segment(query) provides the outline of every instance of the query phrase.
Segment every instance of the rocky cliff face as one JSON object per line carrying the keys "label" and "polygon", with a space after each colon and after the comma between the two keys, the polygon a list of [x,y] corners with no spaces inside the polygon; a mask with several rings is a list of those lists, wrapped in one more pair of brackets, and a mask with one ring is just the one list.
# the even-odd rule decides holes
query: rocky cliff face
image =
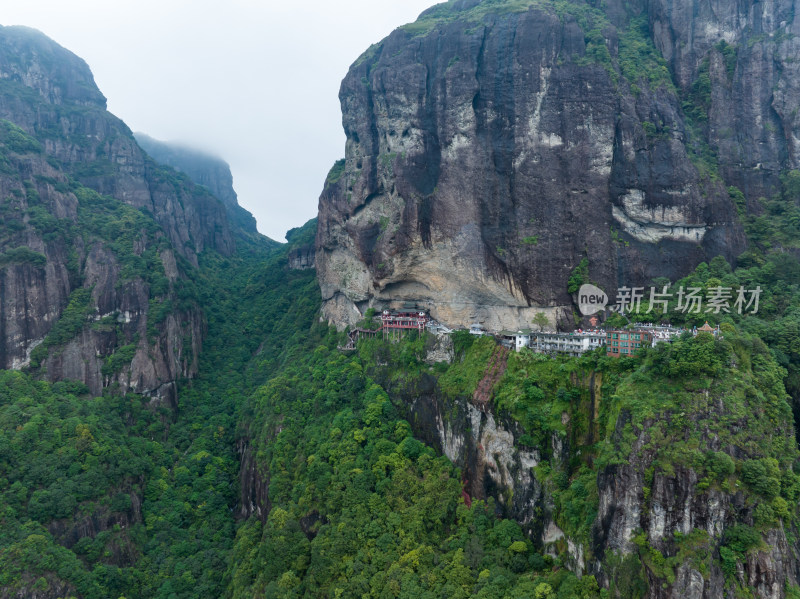
{"label": "rocky cliff face", "polygon": [[315,268],[315,247],[311,244],[307,244],[290,250],[288,257],[289,267],[293,269],[302,270]]}
{"label": "rocky cliff face", "polygon": [[412,425],[416,436],[448,457],[454,464],[463,469],[463,482],[465,491],[471,498],[480,499],[495,497],[504,516],[516,520],[525,527],[529,535],[539,538],[544,531],[541,509],[544,504],[543,488],[532,475],[532,468],[537,467],[542,459],[537,449],[520,449],[515,443],[522,435],[520,427],[512,421],[501,417],[468,401],[459,400],[450,405],[438,392],[435,377],[424,377],[413,390],[393,388],[394,397],[402,399],[406,417]]}
{"label": "rocky cliff face", "polygon": [[[380,366],[370,373],[385,385],[418,437],[451,459],[462,471],[465,496],[479,499],[494,498],[499,513],[520,523],[541,552],[557,558],[579,576],[592,573],[612,597],[717,599],[744,593],[763,599],[781,599],[800,582],[800,554],[792,517],[777,518],[775,510],[795,496],[790,464],[798,453],[781,382],[755,371],[738,376],[730,372],[699,386],[685,381],[680,392],[652,403],[648,397],[657,378],[651,365],[644,368],[648,375],[617,378],[602,367],[585,369],[586,361],[554,385],[567,400],[551,414],[560,424],[539,443],[532,443],[518,419],[498,407],[497,397],[511,381],[506,378],[485,403],[474,398],[447,396],[434,375],[424,373],[412,382],[394,378]],[[515,358],[523,385],[543,384],[531,358]],[[752,359],[768,371],[767,362],[760,362],[766,349],[756,346]],[[588,512],[576,511],[575,497],[594,505]],[[555,405],[544,403],[541,407],[547,414]],[[749,546],[740,539],[750,534]],[[429,357],[437,349],[428,344]],[[759,422],[772,418],[764,429]],[[540,401],[549,402],[547,390]]]}
{"label": "rocky cliff face", "polygon": [[50,380],[74,379],[86,383],[95,395],[110,387],[143,393],[173,403],[176,398],[175,381],[194,374],[204,329],[202,314],[193,300],[191,277],[201,252],[211,249],[227,256],[235,247],[224,206],[210,193],[169,168],[159,166],[143,152],[124,123],[105,110],[105,102],[84,62],[36,31],[15,27],[0,28],[0,213],[3,233],[0,243],[0,368],[35,368]]}
{"label": "rocky cliff face", "polygon": [[196,187],[173,185],[174,174],[158,167],[140,148],[125,124],[105,110],[105,99],[96,87],[89,69],[85,62],[36,31],[18,27],[2,28],[2,43],[0,47],[0,117],[13,123],[40,141],[47,156],[57,161],[64,172],[86,186],[137,208],[148,210],[167,235],[175,249],[196,265],[196,255],[207,247],[227,254],[234,249],[223,208],[216,199]]}
{"label": "rocky cliff face", "polygon": [[238,204],[238,198],[233,186],[233,178],[228,164],[221,159],[182,145],[162,142],[140,132],[135,134],[136,140],[145,151],[159,163],[173,168],[185,174],[196,184],[207,187],[214,196],[220,200],[226,208],[229,218],[242,230],[252,233],[257,231],[255,218]]}
{"label": "rocky cliff face", "polygon": [[[499,516],[516,520],[543,553],[561,558],[568,567],[580,575],[587,572],[588,564],[585,556],[591,551],[578,539],[569,537],[557,524],[553,500],[550,490],[536,477],[535,470],[539,465],[549,468],[549,464],[565,464],[573,457],[570,445],[561,434],[553,433],[546,448],[524,445],[524,430],[510,415],[499,413],[492,402],[484,403],[464,398],[450,398],[443,395],[435,376],[423,375],[422,379],[408,386],[386,379],[382,380],[412,427],[415,436],[446,456],[461,469],[464,494],[469,500],[494,498]],[[431,347],[427,356],[436,357],[437,348]],[[383,373],[379,370],[373,373],[381,380]],[[564,413],[564,421],[569,422],[569,415]]]}
{"label": "rocky cliff face", "polygon": [[287,257],[290,269],[302,270],[311,269],[316,268],[316,260],[314,240],[317,229],[317,219],[316,218],[307,222],[301,227],[291,229],[287,232],[286,237],[291,247]]}
{"label": "rocky cliff face", "polygon": [[797,63],[800,46],[800,25],[795,18],[796,3],[791,0],[765,2],[709,2],[701,3],[656,1],[647,3],[647,12],[654,43],[669,65],[676,84],[686,97],[693,93],[707,114],[704,131],[709,147],[716,155],[725,181],[740,188],[751,202],[762,196],[769,197],[778,188],[780,172],[800,167],[800,122],[797,111],[800,100],[800,68]]}
{"label": "rocky cliff face", "polygon": [[703,260],[720,254],[732,261],[746,245],[727,186],[740,186],[752,211],[759,211],[757,199],[776,190],[781,172],[796,167],[798,93],[792,1],[755,4],[664,2],[608,3],[602,11],[583,3],[484,2],[457,0],[434,7],[366,52],[349,70],[340,92],[347,143],[345,161],[332,168],[320,199],[317,259],[326,316],[339,324],[351,322],[368,306],[411,300],[426,304],[441,322],[465,326],[476,320],[494,328],[522,326],[538,311],[546,311],[554,322],[573,317],[567,279],[583,257],[588,258],[590,278],[612,293],[618,286],[644,283],[656,277],[677,277]]}
{"label": "rocky cliff face", "polygon": [[[595,557],[587,566],[608,586],[621,574],[608,564],[608,555],[629,556],[638,560],[650,585],[646,597],[708,599],[735,595],[745,589],[758,598],[782,598],[800,582],[799,549],[791,520],[778,521],[774,506],[783,504],[788,485],[782,477],[793,476],[786,461],[796,454],[796,442],[782,385],[770,390],[769,375],[762,377],[754,371],[754,382],[764,391],[765,405],[748,391],[738,398],[736,389],[752,388],[747,377],[739,378],[733,386],[714,381],[707,389],[686,393],[686,399],[665,406],[653,417],[637,416],[624,399],[609,439],[621,459],[602,468],[597,478],[599,501],[592,542],[586,553]],[[758,421],[773,409],[765,406],[777,399],[773,406],[787,415],[773,419],[767,430],[761,430]],[[772,474],[754,464],[767,465],[770,450],[779,449],[775,456],[786,465],[780,467],[775,459]],[[639,384],[629,383],[628,391],[639,400],[644,390]],[[753,535],[749,547],[737,537],[743,530]],[[693,450],[703,453],[701,459],[686,459]],[[789,490],[788,502],[794,510],[794,492]],[[749,475],[751,467],[760,470],[756,479]],[[730,477],[735,471],[739,479],[734,483]]]}

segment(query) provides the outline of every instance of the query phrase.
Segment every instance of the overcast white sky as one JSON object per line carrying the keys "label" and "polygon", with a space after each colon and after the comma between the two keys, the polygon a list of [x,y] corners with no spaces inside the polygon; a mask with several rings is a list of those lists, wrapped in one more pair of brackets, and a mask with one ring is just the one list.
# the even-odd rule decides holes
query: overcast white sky
{"label": "overcast white sky", "polygon": [[339,85],[350,64],[371,44],[388,35],[396,27],[413,20],[436,0],[312,0],[298,1],[191,0],[0,0],[0,24],[34,26],[87,61],[110,109],[133,129],[166,141],[179,141],[223,157],[231,166],[240,203],[256,216],[260,232],[283,242],[285,232],[316,215],[318,197],[330,165],[345,154],[338,93]]}

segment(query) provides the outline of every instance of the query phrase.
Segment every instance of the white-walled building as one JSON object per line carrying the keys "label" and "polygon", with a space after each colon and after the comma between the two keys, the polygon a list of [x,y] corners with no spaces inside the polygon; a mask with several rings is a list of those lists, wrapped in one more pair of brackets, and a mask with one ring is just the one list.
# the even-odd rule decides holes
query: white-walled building
{"label": "white-walled building", "polygon": [[552,354],[563,353],[569,355],[576,356],[604,345],[606,336],[604,331],[592,330],[593,331],[559,332],[536,332],[520,331],[516,336],[516,350],[520,351],[522,347],[529,347],[533,352]]}

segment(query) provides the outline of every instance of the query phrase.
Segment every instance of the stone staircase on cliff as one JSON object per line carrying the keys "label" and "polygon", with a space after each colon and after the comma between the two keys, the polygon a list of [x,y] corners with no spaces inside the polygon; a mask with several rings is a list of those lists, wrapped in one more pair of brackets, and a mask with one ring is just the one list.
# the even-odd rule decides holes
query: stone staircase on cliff
{"label": "stone staircase on cliff", "polygon": [[498,345],[494,350],[487,365],[484,375],[477,387],[473,395],[472,401],[475,406],[482,411],[485,411],[486,407],[492,396],[494,386],[500,379],[506,370],[508,357],[510,350],[504,346]]}

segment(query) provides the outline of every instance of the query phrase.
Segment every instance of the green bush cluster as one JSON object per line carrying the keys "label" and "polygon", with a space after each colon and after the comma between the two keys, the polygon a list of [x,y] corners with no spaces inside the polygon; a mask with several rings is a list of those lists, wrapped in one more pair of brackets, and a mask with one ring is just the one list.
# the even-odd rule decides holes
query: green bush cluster
{"label": "green bush cluster", "polygon": [[774,458],[763,458],[759,459],[747,460],[741,465],[741,479],[753,492],[767,499],[772,499],[776,497],[780,491],[780,469],[778,461]]}
{"label": "green bush cluster", "polygon": [[0,269],[10,265],[29,265],[41,270],[47,264],[47,259],[43,254],[34,251],[27,247],[24,246],[10,249],[0,254]]}
{"label": "green bush cluster", "polygon": [[747,553],[752,550],[763,546],[763,542],[758,531],[744,524],[739,524],[726,529],[720,549],[721,565],[723,571],[727,577],[734,577],[736,573],[736,563],[744,560]]}
{"label": "green bush cluster", "polygon": [[589,263],[588,258],[583,257],[579,263],[571,272],[567,285],[567,291],[571,294],[577,293],[583,284],[589,283]]}
{"label": "green bush cluster", "polygon": [[136,344],[129,344],[118,348],[111,355],[106,358],[100,372],[105,376],[110,376],[117,373],[130,364],[134,357],[136,352]]}
{"label": "green bush cluster", "polygon": [[41,362],[47,357],[49,349],[66,343],[78,335],[87,324],[89,316],[94,310],[91,295],[91,289],[79,288],[72,292],[67,305],[43,342],[36,347],[31,354],[31,368],[38,368]]}
{"label": "green bush cluster", "polygon": [[6,150],[18,154],[40,153],[42,149],[40,142],[35,138],[28,134],[22,129],[8,120],[0,119],[0,142]]}
{"label": "green bush cluster", "polygon": [[345,166],[346,162],[345,159],[338,159],[331,168],[326,178],[326,186],[336,184],[341,178],[345,171]]}
{"label": "green bush cluster", "polygon": [[644,84],[653,90],[660,90],[672,93],[676,92],[667,64],[653,44],[649,30],[649,24],[645,16],[640,16],[630,20],[619,39],[619,68],[623,75],[632,85],[638,86]]}

